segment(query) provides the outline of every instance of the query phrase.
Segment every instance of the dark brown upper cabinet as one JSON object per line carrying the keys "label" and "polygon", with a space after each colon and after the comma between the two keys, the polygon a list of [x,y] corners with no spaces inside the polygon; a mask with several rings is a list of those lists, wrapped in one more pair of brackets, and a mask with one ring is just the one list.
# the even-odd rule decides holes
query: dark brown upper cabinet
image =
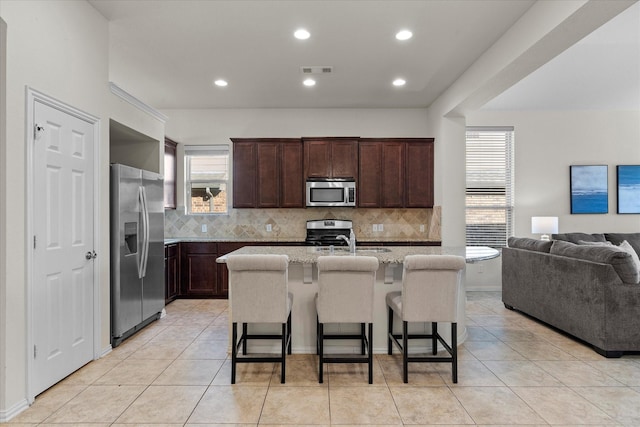
{"label": "dark brown upper cabinet", "polygon": [[233,208],[304,208],[304,190],[302,146],[301,140],[296,138],[232,138],[233,144]]}
{"label": "dark brown upper cabinet", "polygon": [[287,208],[301,208],[305,206],[305,184],[303,176],[303,146],[300,140],[296,140],[284,141],[280,142],[280,207]]}
{"label": "dark brown upper cabinet", "polygon": [[177,178],[177,142],[165,137],[164,150],[164,209],[176,209],[176,198],[177,190],[176,192]]}
{"label": "dark brown upper cabinet", "polygon": [[433,138],[361,138],[359,144],[359,169],[357,198],[359,207],[374,208],[433,207]]}
{"label": "dark brown upper cabinet", "polygon": [[245,141],[232,139],[233,143],[233,208],[255,208],[257,205],[257,190],[256,186],[257,176],[257,144],[253,141]]}
{"label": "dark brown upper cabinet", "polygon": [[406,188],[405,205],[407,208],[420,207],[433,207],[434,203],[434,138],[425,138],[423,139],[417,139],[406,142]]}
{"label": "dark brown upper cabinet", "polygon": [[303,138],[304,148],[304,176],[305,180],[311,178],[352,178],[356,179],[358,175],[358,137],[324,137],[322,138]]}
{"label": "dark brown upper cabinet", "polygon": [[360,141],[359,146],[359,174],[357,188],[357,206],[365,208],[376,208],[382,206],[381,178],[382,164],[382,144],[377,141]]}

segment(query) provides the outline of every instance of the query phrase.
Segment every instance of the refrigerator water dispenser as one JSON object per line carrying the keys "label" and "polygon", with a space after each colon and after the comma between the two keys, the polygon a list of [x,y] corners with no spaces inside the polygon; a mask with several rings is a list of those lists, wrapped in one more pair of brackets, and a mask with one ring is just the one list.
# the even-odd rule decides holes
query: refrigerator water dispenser
{"label": "refrigerator water dispenser", "polygon": [[126,222],[124,225],[125,255],[136,254],[138,246],[138,231],[137,222]]}

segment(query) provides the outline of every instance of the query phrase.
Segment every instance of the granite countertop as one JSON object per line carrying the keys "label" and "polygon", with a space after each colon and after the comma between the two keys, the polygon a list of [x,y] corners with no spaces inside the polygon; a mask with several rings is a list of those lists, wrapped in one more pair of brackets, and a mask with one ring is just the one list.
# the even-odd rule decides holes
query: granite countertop
{"label": "granite countertop", "polygon": [[231,242],[229,243],[238,242],[280,242],[303,243],[305,239],[287,239],[265,238],[248,238],[244,239],[240,238],[226,238],[204,237],[173,237],[164,239],[164,244],[172,244],[182,242]]}
{"label": "granite countertop", "polygon": [[[381,264],[402,264],[406,255],[421,254],[444,254],[464,256],[469,263],[495,258],[500,255],[498,250],[486,247],[476,247],[472,248],[458,247],[424,246],[387,246],[378,248],[368,247],[358,247],[355,256],[371,256],[376,257]],[[330,249],[325,247],[305,246],[246,246],[230,253],[235,254],[288,254],[290,263],[312,264],[316,263],[319,256],[331,254]],[[342,248],[334,248],[333,255],[354,256],[349,251]],[[216,260],[220,264],[226,262],[227,253]]]}
{"label": "granite countertop", "polygon": [[[172,244],[182,242],[280,242],[301,243],[305,243],[305,238],[225,238],[202,237],[173,237],[164,239],[164,244]],[[357,239],[357,243],[366,244],[372,242],[378,243],[393,242],[404,242],[408,243],[415,242],[429,242],[440,243],[440,240],[420,239],[394,238],[377,238],[375,239]]]}

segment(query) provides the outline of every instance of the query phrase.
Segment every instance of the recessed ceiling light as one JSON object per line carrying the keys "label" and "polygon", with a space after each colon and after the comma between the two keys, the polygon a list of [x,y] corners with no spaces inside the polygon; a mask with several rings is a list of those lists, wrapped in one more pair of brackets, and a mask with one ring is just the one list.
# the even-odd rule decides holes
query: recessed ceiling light
{"label": "recessed ceiling light", "polygon": [[406,82],[405,80],[401,78],[398,78],[394,80],[392,84],[397,87],[405,86]]}
{"label": "recessed ceiling light", "polygon": [[294,33],[294,37],[295,37],[300,40],[305,40],[309,38],[310,37],[310,33],[305,29],[301,29],[303,28],[296,30]]}
{"label": "recessed ceiling light", "polygon": [[413,35],[411,31],[407,30],[400,30],[396,35],[396,39],[404,41],[410,39],[412,36]]}
{"label": "recessed ceiling light", "polygon": [[229,84],[228,83],[226,80],[220,79],[218,79],[214,81],[214,83],[215,85],[221,87],[225,87]]}
{"label": "recessed ceiling light", "polygon": [[310,87],[314,86],[316,83],[316,81],[315,80],[311,78],[308,78],[304,80],[303,83],[305,86]]}

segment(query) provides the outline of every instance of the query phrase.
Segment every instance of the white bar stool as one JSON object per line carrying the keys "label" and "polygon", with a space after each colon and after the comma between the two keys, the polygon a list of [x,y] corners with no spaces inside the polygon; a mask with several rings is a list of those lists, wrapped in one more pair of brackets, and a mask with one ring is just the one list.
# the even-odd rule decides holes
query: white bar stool
{"label": "white bar stool", "polygon": [[[408,362],[452,362],[452,382],[457,384],[457,332],[458,298],[465,261],[464,257],[449,255],[409,255],[404,258],[403,268],[402,291],[391,292],[386,295],[386,303],[388,307],[388,355],[392,354],[392,341],[401,350],[403,358],[403,382],[408,383]],[[419,356],[410,356],[408,342],[412,339],[431,339],[433,356],[437,354],[437,345],[439,341],[451,357]],[[431,322],[431,334],[408,334],[408,322]],[[448,345],[438,332],[437,322],[451,322],[451,346]],[[402,334],[393,334],[394,313],[403,321]]]}
{"label": "white bar stool", "polygon": [[[288,256],[265,254],[263,255],[229,255],[226,262],[229,273],[229,288],[232,328],[232,362],[231,385],[236,383],[236,363],[250,363],[273,362],[281,363],[281,383],[285,383],[286,353],[291,354],[291,309],[293,302],[293,295],[288,292]],[[279,356],[247,356],[247,341],[251,339],[276,339],[281,341],[281,351]],[[248,323],[274,323],[281,324],[281,334],[248,334]],[[242,323],[242,332],[239,342],[237,335],[237,324]],[[238,349],[242,345],[242,357],[238,357]]]}
{"label": "white bar stool", "polygon": [[[318,275],[318,293],[316,297],[317,321],[317,351],[319,358],[319,382],[323,384],[323,363],[368,363],[368,383],[373,383],[373,311],[375,278],[379,263],[376,257],[345,255],[347,256],[319,256],[317,261]],[[361,343],[361,357],[347,355],[340,357],[324,357],[324,343],[325,339],[358,339]],[[325,323],[360,323],[360,334],[324,334],[324,327]],[[365,325],[368,325],[368,335],[365,331]]]}

